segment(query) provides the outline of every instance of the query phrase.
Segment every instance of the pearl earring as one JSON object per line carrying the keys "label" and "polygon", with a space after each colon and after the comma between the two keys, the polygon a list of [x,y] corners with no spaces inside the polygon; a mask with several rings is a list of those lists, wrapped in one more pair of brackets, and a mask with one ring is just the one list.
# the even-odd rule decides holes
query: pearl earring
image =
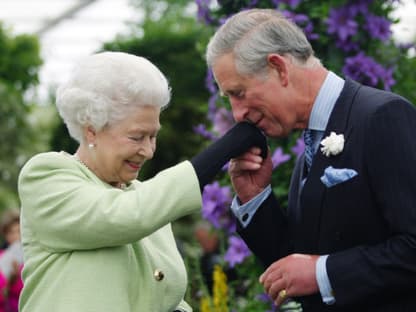
{"label": "pearl earring", "polygon": [[89,143],[88,146],[89,149],[93,149],[95,145],[93,143]]}

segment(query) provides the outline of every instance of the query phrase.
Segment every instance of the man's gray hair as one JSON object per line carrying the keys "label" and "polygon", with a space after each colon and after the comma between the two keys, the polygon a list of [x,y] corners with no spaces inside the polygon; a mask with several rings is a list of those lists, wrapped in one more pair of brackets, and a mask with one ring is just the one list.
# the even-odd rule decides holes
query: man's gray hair
{"label": "man's gray hair", "polygon": [[206,58],[208,66],[212,67],[218,58],[224,54],[233,53],[237,70],[240,74],[257,75],[265,72],[267,65],[267,56],[272,53],[291,57],[293,61],[300,65],[306,65],[311,58],[315,59],[313,49],[302,31],[297,25],[285,18],[282,14],[275,10],[269,9],[252,9],[237,13],[229,19],[222,25],[211,39],[207,48]]}
{"label": "man's gray hair", "polygon": [[163,108],[168,105],[171,95],[167,79],[156,66],[145,58],[121,52],[102,52],[87,57],[78,64],[67,82],[60,86],[57,91],[56,102],[58,111],[66,125],[71,136],[81,144],[83,137],[83,127],[90,126],[98,131],[125,118],[138,107],[145,106],[154,106]]}

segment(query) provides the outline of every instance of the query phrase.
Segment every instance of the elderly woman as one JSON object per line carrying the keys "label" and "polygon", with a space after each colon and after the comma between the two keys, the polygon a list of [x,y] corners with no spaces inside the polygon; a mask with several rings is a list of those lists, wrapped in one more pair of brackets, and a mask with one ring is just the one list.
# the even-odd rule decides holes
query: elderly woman
{"label": "elderly woman", "polygon": [[145,161],[151,159],[155,151],[157,134],[160,129],[159,113],[170,101],[170,91],[167,80],[155,66],[144,58],[118,52],[104,52],[89,57],[77,67],[68,83],[59,88],[57,94],[57,107],[72,137],[80,143],[74,156],[64,152],[52,152],[36,155],[26,163],[19,176],[19,191],[22,207],[21,223],[25,265],[23,272],[24,285],[20,302],[20,312],[95,312],[192,311],[189,305],[183,301],[187,282],[185,267],[177,248],[172,234],[170,222],[187,214],[198,211],[201,205],[201,190],[229,159],[249,149],[266,149],[265,138],[257,128],[247,123],[238,124],[205,150],[191,159],[161,172],[150,180],[139,182],[136,178]]}

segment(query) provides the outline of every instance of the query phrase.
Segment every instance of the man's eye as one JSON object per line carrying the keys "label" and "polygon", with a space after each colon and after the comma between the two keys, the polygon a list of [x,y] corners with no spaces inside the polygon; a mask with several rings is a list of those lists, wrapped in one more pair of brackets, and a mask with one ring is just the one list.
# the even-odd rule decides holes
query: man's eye
{"label": "man's eye", "polygon": [[240,98],[244,97],[244,92],[242,91],[237,91],[232,93],[229,95],[236,98]]}

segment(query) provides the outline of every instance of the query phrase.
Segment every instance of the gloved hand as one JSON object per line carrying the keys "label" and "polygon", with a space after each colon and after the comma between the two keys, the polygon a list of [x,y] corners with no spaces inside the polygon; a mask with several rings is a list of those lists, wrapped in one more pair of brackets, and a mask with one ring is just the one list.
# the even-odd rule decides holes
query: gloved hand
{"label": "gloved hand", "polygon": [[248,122],[240,122],[235,125],[225,134],[210,145],[204,150],[192,158],[191,162],[195,170],[198,177],[201,191],[205,185],[210,182],[226,163],[231,159],[240,155],[252,147],[258,147],[262,149],[261,156],[265,159],[268,152],[267,141],[265,136],[259,128]]}

